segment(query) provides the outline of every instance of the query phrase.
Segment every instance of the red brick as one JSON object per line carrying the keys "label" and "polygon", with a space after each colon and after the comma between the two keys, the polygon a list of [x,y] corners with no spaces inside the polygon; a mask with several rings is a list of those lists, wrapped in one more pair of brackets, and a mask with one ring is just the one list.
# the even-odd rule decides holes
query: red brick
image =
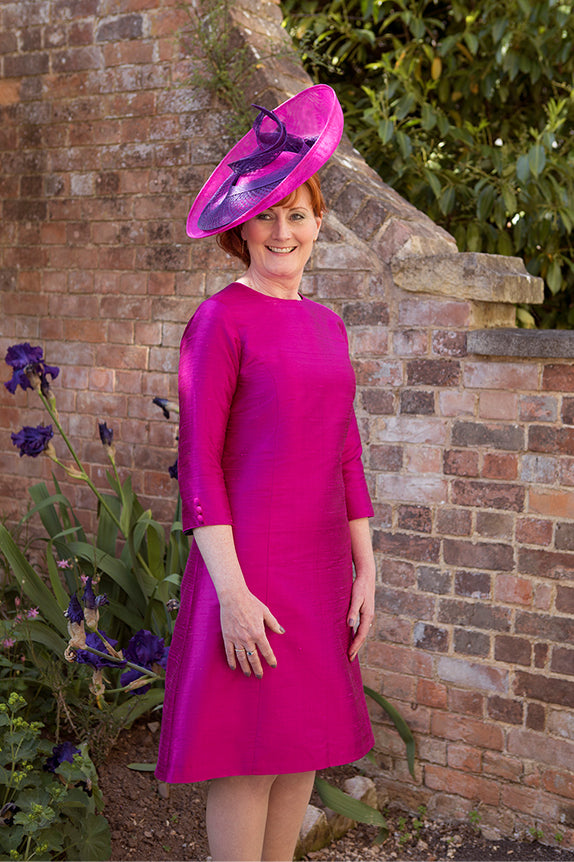
{"label": "red brick", "polygon": [[529,606],[532,604],[533,594],[533,585],[531,581],[527,579],[508,574],[501,573],[495,580],[495,600],[499,602]]}
{"label": "red brick", "polygon": [[441,507],[436,516],[436,528],[439,534],[443,535],[460,536],[470,536],[472,521],[471,511],[464,509],[459,509],[453,508],[449,509]]}
{"label": "red brick", "polygon": [[410,325],[419,325],[426,326],[431,325],[459,327],[467,326],[470,320],[471,304],[466,302],[459,302],[422,299],[418,297],[415,299],[402,301],[399,305],[399,324]]}
{"label": "red brick", "polygon": [[452,484],[452,502],[457,505],[464,505],[483,508],[490,508],[508,510],[518,512],[523,511],[525,491],[522,486],[503,483],[455,480]]}
{"label": "red brick", "polygon": [[560,580],[568,573],[571,578],[574,574],[574,554],[565,552],[556,552],[531,548],[518,547],[518,573],[540,576],[541,571],[545,577]]}
{"label": "red brick", "polygon": [[516,455],[504,453],[485,453],[481,475],[486,478],[511,480],[517,478],[518,470],[518,459]]}
{"label": "red brick", "polygon": [[476,514],[476,532],[481,536],[492,538],[507,539],[512,539],[514,530],[514,516],[509,514],[503,514],[499,511],[478,511]]}
{"label": "red brick", "polygon": [[468,476],[475,477],[479,475],[479,457],[478,452],[465,449],[459,450],[445,450],[444,455],[444,473],[448,475]]}
{"label": "red brick", "polygon": [[481,773],[482,752],[473,746],[451,743],[447,745],[447,762],[449,767],[467,772]]}
{"label": "red brick", "polygon": [[574,518],[574,491],[553,489],[533,486],[528,490],[528,497],[529,509],[532,513],[537,514],[546,515],[551,517],[571,519]]}
{"label": "red brick", "polygon": [[497,635],[495,638],[495,649],[494,656],[495,660],[512,664],[530,666],[532,651],[531,644],[529,640],[522,638],[504,635]]}
{"label": "red brick", "polygon": [[496,725],[472,718],[436,712],[431,716],[431,732],[437,736],[500,752],[503,748],[504,738],[502,730]]}
{"label": "red brick", "polygon": [[485,774],[493,775],[505,780],[515,782],[519,779],[523,772],[523,764],[521,760],[510,756],[494,752],[486,751],[483,754],[483,770]]}
{"label": "red brick", "polygon": [[543,372],[542,388],[545,390],[554,390],[560,392],[574,392],[574,366],[566,365],[551,364],[544,367]]}
{"label": "red brick", "polygon": [[[554,678],[549,678],[544,674],[528,673],[524,671],[516,671],[514,687],[516,696],[524,696],[533,699],[570,708],[574,707],[574,682],[569,680]],[[574,753],[571,757],[573,768],[574,766]]]}
{"label": "red brick", "polygon": [[491,542],[487,543],[481,542],[474,543],[453,539],[443,539],[443,546],[444,559],[446,563],[467,568],[475,568],[491,570],[510,571],[514,568],[513,551],[512,546],[500,543]]}
{"label": "red brick", "polygon": [[539,370],[537,365],[526,362],[507,362],[488,360],[490,361],[470,362],[465,363],[463,380],[466,387],[471,388],[484,388],[515,393],[518,390],[534,390],[538,389]]}
{"label": "red brick", "polygon": [[424,330],[399,330],[393,334],[393,353],[397,356],[413,356],[426,354],[428,350],[428,333]]}
{"label": "red brick", "polygon": [[430,680],[420,678],[417,682],[415,702],[436,709],[445,709],[447,706],[447,687]]}
{"label": "red brick", "polygon": [[420,359],[407,362],[407,381],[409,385],[420,385],[451,386],[458,385],[460,378],[460,363],[454,360],[442,359]]}
{"label": "red brick", "polygon": [[497,782],[471,776],[467,773],[460,772],[454,769],[445,768],[435,764],[427,764],[425,768],[425,784],[431,789],[459,795],[466,798],[491,805],[497,805],[499,801],[499,792]]}
{"label": "red brick", "polygon": [[556,604],[556,609],[560,612],[574,615],[574,588],[560,585],[557,587]]}
{"label": "red brick", "polygon": [[516,525],[516,539],[519,543],[548,546],[552,542],[553,523],[549,520],[523,517],[517,520]]}
{"label": "red brick", "polygon": [[439,413],[444,416],[458,416],[467,415],[472,416],[474,413],[474,408],[476,400],[476,396],[473,392],[466,390],[441,390],[438,394]]}
{"label": "red brick", "polygon": [[449,685],[447,690],[448,692],[448,706],[451,713],[456,713],[478,717],[482,717],[484,713],[484,706],[485,698],[483,692],[472,691],[461,689],[457,689]]}
{"label": "red brick", "polygon": [[437,539],[405,533],[397,533],[393,534],[375,530],[373,537],[373,548],[377,551],[409,560],[429,562],[437,562],[439,557],[439,543]]}
{"label": "red brick", "polygon": [[551,738],[546,734],[514,728],[508,732],[508,753],[517,755],[527,760],[542,762],[561,769],[574,770],[574,754],[571,740]]}
{"label": "red brick", "polygon": [[432,657],[400,645],[382,643],[375,641],[369,641],[367,645],[367,654],[363,661],[365,665],[386,668],[400,667],[403,673],[417,677],[433,678],[433,661]]}
{"label": "red brick", "polygon": [[563,796],[569,799],[574,799],[574,785],[571,772],[562,772],[555,770],[546,770],[543,775],[542,785],[545,790],[553,794]]}
{"label": "red brick", "polygon": [[479,408],[478,413],[480,417],[487,419],[498,419],[510,421],[516,420],[518,415],[518,397],[516,393],[497,390],[495,391],[482,391],[479,395]]}

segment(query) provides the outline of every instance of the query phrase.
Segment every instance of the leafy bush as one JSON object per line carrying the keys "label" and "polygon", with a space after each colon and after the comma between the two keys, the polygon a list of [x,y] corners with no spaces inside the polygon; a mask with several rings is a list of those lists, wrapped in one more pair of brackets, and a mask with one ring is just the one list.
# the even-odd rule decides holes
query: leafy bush
{"label": "leafy bush", "polygon": [[34,858],[47,859],[105,860],[110,857],[111,848],[109,823],[101,813],[103,802],[98,788],[96,771],[84,745],[78,748],[67,742],[58,746],[40,737],[41,722],[28,722],[18,714],[26,705],[25,699],[15,691],[6,700],[0,701],[0,785],[2,806],[0,810],[0,859],[30,860]]}
{"label": "leafy bush", "polygon": [[460,251],[478,251],[523,257],[530,272],[545,279],[547,289],[545,305],[518,313],[523,326],[574,327],[574,97],[572,84],[574,72],[574,12],[571,4],[557,0],[483,0],[283,0],[287,27],[315,79],[333,85],[343,105],[347,132],[368,163],[405,198],[455,235]]}
{"label": "leafy bush", "polygon": [[[169,535],[140,503],[128,477],[121,480],[116,465],[113,431],[101,422],[98,433],[112,467],[107,474],[110,492],[99,492],[61,425],[51,384],[60,369],[45,364],[42,348],[25,343],[9,348],[6,358],[13,376],[5,385],[13,394],[18,387],[34,390],[50,416],[51,424],[25,428],[11,437],[23,457],[47,456],[69,476],[87,484],[94,495],[98,513],[96,536],[88,537],[54,476],[54,493],[50,493],[44,482],[30,488],[33,505],[15,532],[19,537],[32,517],[39,517],[44,529],[42,561],[38,572],[28,558],[28,547],[21,548],[7,528],[0,523],[0,549],[21,593],[32,607],[25,612],[0,620],[4,648],[23,650],[24,658],[41,672],[38,684],[51,684],[64,716],[74,725],[65,701],[72,691],[77,703],[85,701],[89,688],[104,716],[119,728],[163,701],[163,686],[149,687],[149,681],[161,681],[178,602],[177,595],[188,552],[188,541],[181,529],[179,499]],[[54,427],[66,445],[72,463],[62,462],[53,445]],[[10,665],[10,654],[4,653],[5,684],[19,676]],[[55,674],[53,656],[68,658],[68,667],[61,661]],[[164,399],[155,399],[168,418],[169,412]],[[176,465],[169,469],[173,476],[177,473]],[[14,589],[12,581],[5,590]],[[22,602],[18,595],[11,601]]]}

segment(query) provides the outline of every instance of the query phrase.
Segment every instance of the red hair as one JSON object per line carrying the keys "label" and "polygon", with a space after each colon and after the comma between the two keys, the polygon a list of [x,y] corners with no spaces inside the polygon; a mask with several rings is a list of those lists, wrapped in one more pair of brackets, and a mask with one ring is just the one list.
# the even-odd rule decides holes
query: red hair
{"label": "red hair", "polygon": [[[249,267],[251,260],[247,245],[241,236],[242,224],[217,235],[216,240],[219,246],[227,253],[241,260],[245,266]],[[316,217],[321,217],[326,210],[326,204],[321,189],[321,184],[318,174],[314,174],[302,184],[309,190],[313,212]],[[288,206],[296,197],[298,189],[294,189],[290,194],[274,205],[276,206]]]}

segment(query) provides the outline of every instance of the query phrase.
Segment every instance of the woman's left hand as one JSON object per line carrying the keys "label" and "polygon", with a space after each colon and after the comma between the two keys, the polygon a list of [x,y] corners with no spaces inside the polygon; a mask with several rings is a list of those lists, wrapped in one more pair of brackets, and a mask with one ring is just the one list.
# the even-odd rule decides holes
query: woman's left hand
{"label": "woman's left hand", "polygon": [[375,600],[375,576],[357,574],[353,585],[349,610],[347,620],[349,626],[356,629],[355,635],[349,649],[349,660],[353,661],[367,637],[374,618]]}

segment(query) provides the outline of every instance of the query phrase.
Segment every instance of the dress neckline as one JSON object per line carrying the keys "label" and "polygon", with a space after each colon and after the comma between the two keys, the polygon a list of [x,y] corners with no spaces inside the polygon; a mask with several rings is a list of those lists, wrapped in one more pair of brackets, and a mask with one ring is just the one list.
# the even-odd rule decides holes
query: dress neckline
{"label": "dress neckline", "polygon": [[302,301],[306,301],[306,297],[299,293],[297,299],[290,299],[281,297],[277,297],[266,294],[251,287],[243,282],[237,281],[232,283],[242,287],[248,291],[266,300],[269,300],[277,302],[293,304],[294,303],[300,304]]}

